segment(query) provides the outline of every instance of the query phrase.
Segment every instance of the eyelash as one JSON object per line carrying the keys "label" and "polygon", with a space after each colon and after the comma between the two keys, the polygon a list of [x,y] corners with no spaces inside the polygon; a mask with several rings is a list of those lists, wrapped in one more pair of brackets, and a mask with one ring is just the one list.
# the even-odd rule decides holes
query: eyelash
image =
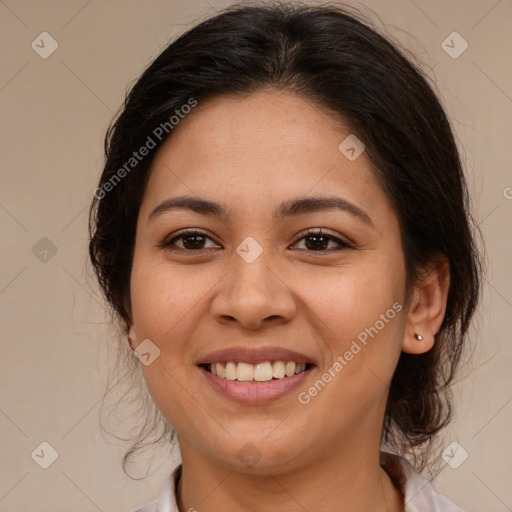
{"label": "eyelash", "polygon": [[[319,252],[330,253],[348,249],[354,249],[353,245],[335,236],[325,232],[320,229],[316,229],[310,228],[300,233],[298,238],[292,245],[292,246],[309,236],[323,236],[328,238],[328,242],[335,241],[340,247],[333,249],[317,250],[299,249],[309,252]],[[181,232],[169,239],[164,240],[162,243],[158,244],[158,247],[170,251],[179,251],[191,253],[202,253],[206,252],[211,248],[203,249],[186,249],[174,246],[175,242],[180,239],[184,238],[189,235],[200,235],[211,240],[214,240],[204,232],[192,229],[188,229]]]}

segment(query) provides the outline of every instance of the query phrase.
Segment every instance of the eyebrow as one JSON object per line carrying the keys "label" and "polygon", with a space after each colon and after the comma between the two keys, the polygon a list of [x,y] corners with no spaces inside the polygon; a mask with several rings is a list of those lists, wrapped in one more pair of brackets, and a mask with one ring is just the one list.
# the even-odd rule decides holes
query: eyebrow
{"label": "eyebrow", "polygon": [[[283,219],[287,217],[335,209],[348,213],[369,225],[374,226],[370,216],[360,207],[343,198],[319,196],[315,197],[298,198],[282,202],[273,212],[274,219]],[[206,216],[228,217],[227,209],[222,205],[209,200],[198,197],[184,196],[170,198],[165,200],[152,210],[148,218],[148,222],[154,218],[164,213],[175,210],[189,210]]]}

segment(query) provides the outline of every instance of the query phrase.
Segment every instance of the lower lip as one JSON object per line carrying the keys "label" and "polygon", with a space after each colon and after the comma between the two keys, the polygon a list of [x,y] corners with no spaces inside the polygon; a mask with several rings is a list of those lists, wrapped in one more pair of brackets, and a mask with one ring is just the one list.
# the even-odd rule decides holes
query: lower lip
{"label": "lower lip", "polygon": [[290,393],[302,385],[314,368],[312,367],[298,374],[291,376],[264,382],[242,382],[235,380],[229,380],[215,376],[203,367],[199,367],[205,377],[215,390],[224,396],[240,403],[255,405],[277,400]]}

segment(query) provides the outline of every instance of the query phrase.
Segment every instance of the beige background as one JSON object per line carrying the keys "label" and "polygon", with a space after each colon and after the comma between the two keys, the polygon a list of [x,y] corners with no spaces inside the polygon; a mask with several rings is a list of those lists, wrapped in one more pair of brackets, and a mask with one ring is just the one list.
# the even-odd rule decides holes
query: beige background
{"label": "beige background", "polygon": [[[146,481],[134,482],[124,475],[119,462],[125,446],[105,439],[100,433],[98,415],[108,373],[107,347],[114,343],[98,291],[87,267],[87,208],[103,164],[102,141],[106,127],[123,100],[125,89],[172,37],[231,2],[192,0],[111,1],[87,0],[54,1],[0,0],[1,65],[0,70],[1,148],[0,222],[2,243],[0,276],[1,330],[0,413],[0,512],[128,511],[155,497],[176,460],[160,460],[154,473]],[[476,216],[484,234],[490,268],[484,284],[484,301],[474,327],[475,355],[466,373],[472,372],[457,386],[458,416],[445,435],[445,446],[456,439],[470,455],[457,470],[445,465],[433,484],[467,511],[503,512],[512,510],[512,379],[512,350],[511,335],[512,300],[511,253],[512,177],[510,159],[512,104],[512,69],[510,64],[512,21],[511,0],[396,0],[388,1],[366,0],[363,4],[378,13],[388,33],[418,55],[437,84],[462,146]],[[45,440],[58,452],[58,459],[45,471],[35,463],[30,454]],[[42,31],[48,31],[60,46],[48,59],[42,59],[30,46]],[[470,44],[467,50],[455,60],[444,51],[440,43],[455,30]],[[47,237],[58,251],[53,255],[49,244]]]}

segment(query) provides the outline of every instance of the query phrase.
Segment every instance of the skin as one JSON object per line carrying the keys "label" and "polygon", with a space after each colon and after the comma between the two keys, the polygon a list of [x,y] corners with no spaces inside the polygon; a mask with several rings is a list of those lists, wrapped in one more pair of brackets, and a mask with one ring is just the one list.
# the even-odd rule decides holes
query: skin
{"label": "skin", "polygon": [[[129,337],[132,348],[148,338],[162,351],[152,364],[142,367],[150,393],[165,418],[177,429],[184,469],[178,488],[179,510],[237,511],[402,511],[403,497],[379,464],[379,452],[388,388],[401,351],[420,353],[430,350],[443,318],[449,282],[445,263],[434,263],[417,283],[408,302],[405,293],[405,269],[398,218],[372,171],[366,152],[351,162],[337,148],[351,131],[325,111],[292,93],[265,89],[249,95],[222,97],[200,104],[176,128],[156,156],[139,213],[131,281],[131,326]],[[343,354],[362,331],[376,322],[396,302],[404,307],[306,406],[298,401],[296,392],[264,405],[238,404],[219,394],[206,381],[195,363],[208,352],[237,345],[260,347],[275,345],[304,353],[318,364],[299,391],[305,391]],[[315,196],[341,197],[367,212],[370,223],[346,211],[331,209],[287,217],[276,222],[271,213],[282,201]],[[165,199],[184,195],[201,197],[225,205],[226,216],[205,215],[188,210],[172,210],[150,217],[151,212]],[[332,238],[327,248],[314,251],[302,232],[310,227],[351,243],[351,247],[340,247]],[[195,228],[208,236],[200,251],[182,238],[166,249],[159,246],[185,228]],[[250,235],[264,250],[250,265],[236,253],[237,246]],[[245,466],[236,454],[249,442],[261,457],[255,465]],[[414,333],[422,333],[423,341],[414,340]]]}

